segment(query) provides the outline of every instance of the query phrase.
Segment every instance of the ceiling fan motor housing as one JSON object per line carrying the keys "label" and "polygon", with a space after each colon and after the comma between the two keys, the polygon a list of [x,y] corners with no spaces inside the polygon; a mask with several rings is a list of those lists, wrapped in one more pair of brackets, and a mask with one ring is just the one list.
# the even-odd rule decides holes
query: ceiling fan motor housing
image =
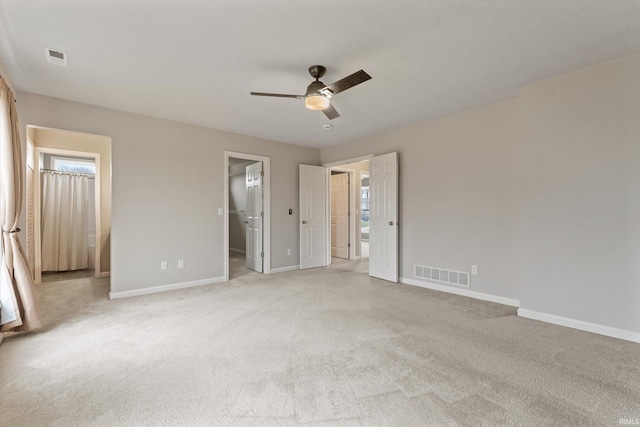
{"label": "ceiling fan motor housing", "polygon": [[308,86],[306,93],[307,96],[312,94],[316,94],[320,93],[320,90],[324,88],[326,85],[322,82],[318,80],[317,80],[313,82]]}

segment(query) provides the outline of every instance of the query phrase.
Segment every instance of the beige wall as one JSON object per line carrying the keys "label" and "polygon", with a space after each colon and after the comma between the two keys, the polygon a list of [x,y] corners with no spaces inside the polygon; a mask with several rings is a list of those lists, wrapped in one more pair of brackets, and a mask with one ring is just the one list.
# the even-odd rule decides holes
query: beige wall
{"label": "beige wall", "polygon": [[101,253],[100,266],[101,272],[110,272],[110,242],[111,218],[111,137],[66,131],[57,129],[39,128],[30,128],[31,139],[36,147],[58,149],[96,153],[100,155],[100,220],[101,224],[100,237],[100,247]]}
{"label": "beige wall", "polygon": [[400,152],[400,232],[401,276],[411,278],[414,263],[468,271],[471,264],[479,265],[479,276],[472,276],[471,290],[520,300],[522,310],[541,314],[538,318],[620,336],[631,336],[609,331],[605,327],[634,332],[640,332],[640,268],[640,83],[640,55],[634,55],[528,85],[520,90],[518,99],[499,103],[370,136],[348,144],[321,150],[323,163],[365,155],[396,151]]}
{"label": "beige wall", "polygon": [[[220,278],[224,276],[224,217],[218,215],[217,209],[224,206],[224,150],[267,156],[271,158],[271,213],[272,243],[272,268],[280,268],[298,264],[298,215],[287,215],[290,207],[297,213],[298,199],[298,167],[300,163],[319,164],[319,151],[312,149],[230,133],[23,92],[18,92],[18,111],[22,126],[33,125],[109,136],[112,140],[111,285],[113,293],[188,282]],[[160,271],[160,262],[166,260],[170,264],[167,271]],[[177,269],[178,259],[185,260],[185,269]],[[287,248],[292,248],[292,255],[287,255]]]}
{"label": "beige wall", "polygon": [[348,144],[322,150],[322,162],[327,163],[372,154],[382,154],[394,151],[399,153],[400,172],[399,181],[400,227],[399,233],[401,277],[413,279],[413,266],[417,264],[470,272],[471,265],[478,265],[480,275],[472,277],[470,290],[513,299],[518,299],[517,268],[518,206],[517,187],[517,100],[511,100],[373,135]]}
{"label": "beige wall", "polygon": [[631,331],[640,332],[640,55],[635,55],[532,84],[520,90],[520,222],[521,308]]}

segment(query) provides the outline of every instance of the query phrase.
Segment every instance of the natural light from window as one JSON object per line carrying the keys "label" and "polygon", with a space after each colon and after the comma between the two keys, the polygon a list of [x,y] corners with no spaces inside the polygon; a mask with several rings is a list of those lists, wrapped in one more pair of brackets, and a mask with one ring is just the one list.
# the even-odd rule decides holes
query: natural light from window
{"label": "natural light from window", "polygon": [[95,175],[95,163],[90,160],[56,157],[51,157],[51,166],[53,170],[65,172],[86,174],[90,174]]}

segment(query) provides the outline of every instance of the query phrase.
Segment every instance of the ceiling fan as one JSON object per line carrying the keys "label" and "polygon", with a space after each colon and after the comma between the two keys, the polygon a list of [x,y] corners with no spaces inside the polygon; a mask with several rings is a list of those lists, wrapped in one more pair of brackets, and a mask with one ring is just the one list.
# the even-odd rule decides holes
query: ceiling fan
{"label": "ceiling fan", "polygon": [[326,73],[326,68],[321,65],[314,65],[309,68],[309,73],[316,80],[307,87],[306,95],[297,95],[251,92],[252,96],[262,96],[286,98],[304,99],[306,108],[313,110],[322,110],[325,115],[331,120],[341,116],[331,104],[330,99],[331,97],[352,87],[371,79],[371,77],[365,71],[361,70],[331,84],[327,85],[318,80]]}

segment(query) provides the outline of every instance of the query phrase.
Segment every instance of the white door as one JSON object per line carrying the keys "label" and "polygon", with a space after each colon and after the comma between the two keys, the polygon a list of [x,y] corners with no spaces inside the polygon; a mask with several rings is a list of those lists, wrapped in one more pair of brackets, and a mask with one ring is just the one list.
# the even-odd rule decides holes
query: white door
{"label": "white door", "polygon": [[326,201],[327,169],[319,166],[300,165],[299,179],[300,193],[300,269],[326,266]]}
{"label": "white door", "polygon": [[246,242],[246,267],[262,273],[263,269],[263,205],[262,182],[263,176],[262,172],[263,168],[262,162],[258,162],[246,167],[246,211],[247,219]]}
{"label": "white door", "polygon": [[369,182],[370,210],[370,248],[369,275],[393,282],[398,283],[398,201],[397,197],[398,181],[398,165],[397,154],[396,152],[370,158]]}
{"label": "white door", "polygon": [[349,259],[349,249],[348,245],[349,241],[349,173],[341,173],[339,174],[331,175],[331,256],[345,259]]}

